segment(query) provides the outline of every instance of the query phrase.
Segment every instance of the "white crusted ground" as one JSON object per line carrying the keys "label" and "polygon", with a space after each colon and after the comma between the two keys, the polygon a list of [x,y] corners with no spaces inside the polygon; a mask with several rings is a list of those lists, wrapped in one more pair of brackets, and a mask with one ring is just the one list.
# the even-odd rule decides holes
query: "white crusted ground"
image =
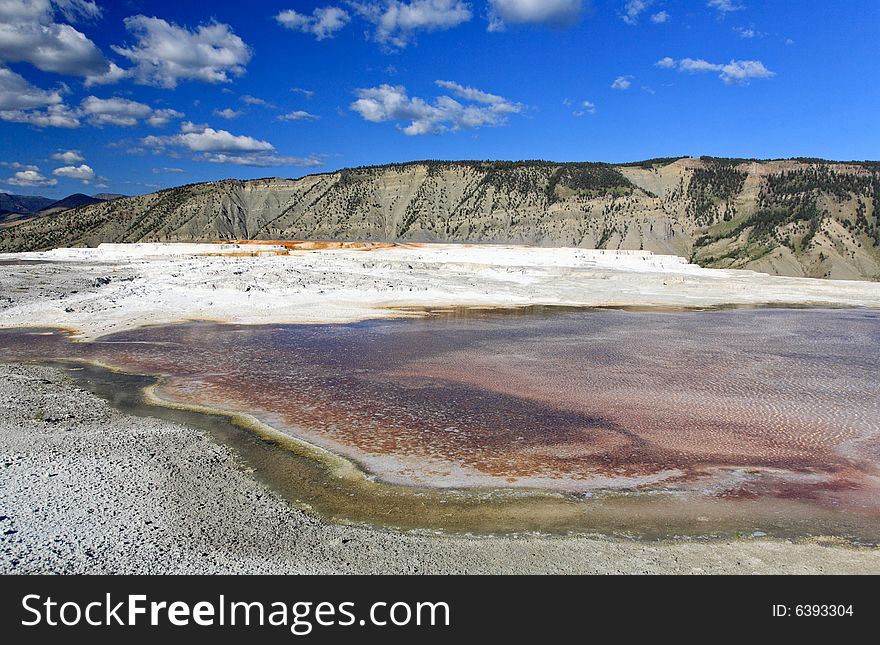
{"label": "white crusted ground", "polygon": [[[387,316],[389,307],[464,305],[482,306],[559,305],[608,306],[693,306],[777,303],[880,307],[880,283],[776,277],[753,272],[705,269],[688,263],[683,258],[632,251],[617,252],[516,246],[427,244],[380,247],[286,251],[273,245],[137,244],[102,246],[96,249],[59,249],[41,253],[0,254],[0,326],[62,326],[74,328],[88,338],[145,324],[203,319],[241,323],[336,322]],[[256,255],[244,257],[233,254],[242,252]]]}

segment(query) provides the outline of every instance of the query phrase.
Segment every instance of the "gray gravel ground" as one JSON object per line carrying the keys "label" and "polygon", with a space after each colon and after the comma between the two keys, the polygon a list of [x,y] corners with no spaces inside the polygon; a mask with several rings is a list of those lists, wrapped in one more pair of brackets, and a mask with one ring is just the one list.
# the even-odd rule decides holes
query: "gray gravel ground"
{"label": "gray gravel ground", "polygon": [[644,543],[598,538],[480,537],[418,536],[328,524],[291,506],[246,474],[232,453],[199,431],[159,420],[123,416],[101,399],[73,385],[64,373],[54,368],[19,365],[0,365],[0,573],[661,573],[880,573],[880,550],[756,539],[718,543]]}

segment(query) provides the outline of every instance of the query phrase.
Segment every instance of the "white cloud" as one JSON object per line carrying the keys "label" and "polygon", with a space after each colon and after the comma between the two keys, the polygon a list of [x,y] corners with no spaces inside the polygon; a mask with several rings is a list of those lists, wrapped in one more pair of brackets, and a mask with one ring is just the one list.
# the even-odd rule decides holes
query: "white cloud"
{"label": "white cloud", "polygon": [[628,0],[624,7],[624,12],[622,19],[626,24],[633,25],[637,24],[639,16],[653,3],[653,0]]}
{"label": "white cloud", "polygon": [[452,81],[438,80],[434,82],[438,87],[448,90],[460,98],[474,102],[490,104],[498,104],[507,103],[503,97],[485,92],[475,88],[462,85]]}
{"label": "white cloud", "polygon": [[734,0],[707,0],[707,6],[715,9],[722,13],[722,14],[741,10],[745,8],[745,6]]}
{"label": "white cloud", "polygon": [[152,113],[152,108],[148,105],[127,99],[117,98],[101,99],[94,96],[87,96],[81,103],[81,107],[90,124],[100,127],[107,125],[115,125],[125,127],[132,127],[138,124],[139,120],[146,118]]}
{"label": "white cloud", "polygon": [[617,90],[627,90],[631,87],[632,83],[633,76],[627,75],[618,77],[612,82],[611,88]]}
{"label": "white cloud", "polygon": [[0,62],[28,62],[43,71],[81,76],[98,75],[108,71],[109,63],[103,54],[92,41],[72,26],[55,22],[55,9],[59,9],[68,20],[81,16],[94,18],[100,15],[100,11],[93,2],[79,0],[1,0],[0,5]]}
{"label": "white cloud", "polygon": [[64,104],[51,105],[43,110],[22,110],[0,111],[0,120],[12,122],[28,124],[39,128],[46,127],[75,128],[80,127],[79,112],[71,109]]}
{"label": "white cloud", "polygon": [[1,161],[0,166],[1,166],[15,170],[21,170],[38,171],[39,167],[35,165],[31,164],[23,164],[19,162],[11,162]]}
{"label": "white cloud", "polygon": [[60,91],[48,91],[37,87],[18,74],[4,67],[0,67],[0,110],[21,110],[30,109],[62,103]]}
{"label": "white cloud", "polygon": [[79,18],[93,20],[101,17],[102,11],[93,0],[52,0],[52,4],[60,11],[68,21],[76,22]]}
{"label": "white cloud", "polygon": [[4,183],[24,187],[46,187],[55,186],[57,183],[57,179],[47,178],[35,170],[29,169],[17,172],[11,177],[4,180]]}
{"label": "white cloud", "polygon": [[111,85],[116,83],[130,75],[130,70],[126,70],[118,66],[116,63],[110,62],[109,68],[106,72],[99,74],[87,76],[84,83],[85,87],[91,87],[97,85]]}
{"label": "white cloud", "polygon": [[143,120],[153,127],[164,127],[173,119],[184,118],[184,114],[176,110],[168,108],[155,110],[148,105],[131,100],[115,97],[103,99],[93,96],[87,96],[81,103],[81,111],[91,125],[102,127],[106,125],[114,125],[124,127],[133,127]]}
{"label": "white cloud", "polygon": [[345,27],[350,20],[349,14],[341,8],[333,6],[315,8],[312,15],[301,14],[293,10],[284,10],[274,17],[280,25],[290,29],[313,34],[318,41],[334,37],[338,31]]}
{"label": "white cloud", "polygon": [[522,24],[541,25],[560,28],[571,26],[577,22],[583,13],[584,0],[490,0],[489,4],[490,8],[488,30],[492,32],[503,31],[508,24]]}
{"label": "white cloud", "polygon": [[53,171],[53,175],[60,177],[68,178],[78,180],[84,184],[88,184],[96,178],[96,174],[92,168],[84,163],[79,166],[75,166],[71,165],[57,168]]}
{"label": "white cloud", "polygon": [[[52,127],[73,128],[80,127],[82,117],[91,125],[98,127],[109,125],[133,127],[143,120],[155,127],[163,127],[173,119],[185,117],[183,113],[169,108],[155,110],[148,105],[127,99],[117,98],[102,99],[91,95],[82,100],[78,108],[71,108],[61,102],[60,91],[48,92],[36,88],[19,76],[4,68],[0,68],[0,120],[29,124],[38,127]],[[46,105],[44,110],[34,109]]]}
{"label": "white cloud", "polygon": [[77,150],[69,150],[52,154],[51,158],[69,165],[81,162],[85,160],[82,154]]}
{"label": "white cloud", "polygon": [[580,105],[580,109],[576,110],[572,113],[575,117],[579,117],[583,116],[587,114],[595,114],[596,110],[595,104],[589,101],[583,101]]}
{"label": "white cloud", "polygon": [[216,130],[207,126],[184,122],[181,126],[181,134],[162,136],[149,136],[142,139],[143,144],[152,148],[163,149],[169,147],[179,147],[194,152],[267,152],[274,151],[274,147],[271,143],[243,135],[236,135],[224,130]]}
{"label": "white cloud", "polygon": [[703,59],[695,59],[685,58],[677,63],[680,71],[697,72],[717,71],[721,68],[719,65],[711,63]]}
{"label": "white cloud", "polygon": [[768,35],[763,32],[759,31],[752,27],[745,28],[743,27],[734,27],[733,31],[738,34],[741,38],[746,39],[762,38]]}
{"label": "white cloud", "polygon": [[661,24],[665,23],[669,21],[671,17],[669,13],[665,11],[661,11],[656,13],[651,16],[651,22],[657,24]]}
{"label": "white cloud", "polygon": [[243,114],[243,110],[234,110],[231,108],[226,108],[222,110],[216,109],[212,112],[215,115],[225,119],[230,120],[237,118]]}
{"label": "white cloud", "polygon": [[153,168],[152,171],[155,174],[161,174],[165,173],[172,174],[178,174],[185,173],[184,169],[176,167],[163,167],[161,168]]}
{"label": "white cloud", "polygon": [[178,119],[185,117],[185,114],[173,109],[167,108],[154,110],[151,116],[147,119],[147,123],[153,127],[161,128],[167,126],[171,120]]}
{"label": "white cloud", "polygon": [[242,95],[240,98],[241,101],[249,105],[253,105],[265,107],[271,107],[270,103],[263,99],[249,95]]}
{"label": "white cloud", "polygon": [[737,84],[744,85],[749,83],[751,79],[770,79],[776,74],[769,69],[759,60],[747,60],[741,61],[733,60],[724,64],[712,63],[703,59],[695,59],[687,58],[677,61],[667,57],[658,61],[657,66],[668,68],[676,68],[681,72],[695,73],[718,72],[718,77],[726,84],[730,85]]}
{"label": "white cloud", "polygon": [[358,98],[349,107],[369,122],[403,122],[408,124],[399,127],[407,136],[499,125],[505,123],[508,114],[521,112],[525,107],[520,104],[511,102],[501,97],[449,81],[437,81],[437,85],[450,90],[460,98],[471,101],[470,105],[463,104],[449,96],[438,96],[432,104],[418,97],[410,98],[405,87],[385,84],[376,87],[360,89],[355,93]]}
{"label": "white cloud", "polygon": [[306,111],[301,110],[297,110],[277,117],[278,121],[286,121],[309,120],[315,120],[319,119],[319,117]]}
{"label": "white cloud", "polygon": [[[192,159],[218,164],[224,164],[261,167],[299,166],[319,166],[323,162],[313,157],[295,157],[278,155],[271,143],[243,135],[236,135],[224,130],[216,130],[205,125],[183,122],[180,134],[165,136],[149,136],[142,139],[142,143],[156,152],[170,152],[168,148],[177,148],[192,153]],[[153,172],[184,172],[175,168],[153,169]]]}
{"label": "white cloud", "polygon": [[250,48],[228,25],[216,22],[200,25],[194,30],[171,23],[159,18],[138,15],[124,19],[125,27],[135,36],[136,42],[129,47],[113,46],[114,51],[130,60],[135,65],[129,72],[138,83],[174,89],[180,80],[192,80],[210,83],[223,83],[231,81],[230,76],[241,76],[252,55]]}
{"label": "white cloud", "polygon": [[761,61],[753,60],[740,61],[732,60],[730,62],[721,66],[719,76],[726,84],[745,84],[751,79],[765,79],[773,77],[775,73],[766,68]]}
{"label": "white cloud", "polygon": [[271,153],[228,154],[224,153],[206,153],[198,158],[211,163],[259,167],[279,167],[283,166],[298,167],[313,167],[323,165],[319,159],[312,157],[303,157],[281,156]]}
{"label": "white cloud", "polygon": [[0,20],[7,22],[30,22],[44,20],[50,20],[54,12],[48,0],[3,0],[0,4]]}
{"label": "white cloud", "polygon": [[315,93],[314,91],[302,88],[297,87],[293,87],[289,91],[303,95],[308,101],[313,98]]}
{"label": "white cloud", "polygon": [[351,2],[351,7],[366,20],[374,25],[373,38],[378,42],[393,48],[404,48],[413,41],[417,32],[447,30],[470,20],[472,16],[470,5],[462,0],[412,0],[405,2],[398,0],[382,0],[369,2]]}

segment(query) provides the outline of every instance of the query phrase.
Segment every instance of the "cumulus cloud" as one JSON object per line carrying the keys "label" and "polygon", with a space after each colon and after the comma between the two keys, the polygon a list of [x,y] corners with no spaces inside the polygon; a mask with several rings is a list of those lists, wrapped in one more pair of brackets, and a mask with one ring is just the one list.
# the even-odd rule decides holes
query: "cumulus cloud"
{"label": "cumulus cloud", "polygon": [[745,8],[743,5],[735,0],[707,0],[707,6],[714,9],[715,9],[723,14],[741,10]]}
{"label": "cumulus cloud", "polygon": [[38,171],[39,167],[35,165],[31,164],[23,164],[19,162],[11,162],[1,161],[0,166],[1,166],[15,170],[23,170]]}
{"label": "cumulus cloud", "polygon": [[345,27],[351,19],[349,13],[339,7],[331,6],[315,8],[311,15],[301,14],[293,10],[282,11],[275,16],[275,20],[281,25],[289,29],[312,34],[318,41],[334,37],[338,31]]}
{"label": "cumulus cloud", "polygon": [[80,109],[82,114],[90,124],[99,127],[110,125],[125,127],[133,127],[143,120],[153,127],[164,127],[173,119],[184,118],[184,114],[176,110],[168,108],[162,109],[153,109],[149,105],[131,100],[115,97],[104,99],[93,96],[88,96],[81,102]]}
{"label": "cumulus cloud", "polygon": [[19,123],[27,124],[40,128],[48,127],[71,128],[80,127],[79,112],[74,110],[63,104],[49,105],[45,110],[18,110],[0,111],[0,120]]}
{"label": "cumulus cloud", "polygon": [[271,153],[234,154],[220,153],[206,153],[199,158],[212,163],[259,167],[279,167],[283,166],[298,167],[313,167],[323,165],[319,159],[312,157],[303,157],[281,156]]}
{"label": "cumulus cloud", "polygon": [[75,166],[71,165],[57,168],[53,171],[53,175],[57,176],[81,181],[84,184],[88,184],[96,178],[96,174],[92,168],[84,163],[79,166]]}
{"label": "cumulus cloud", "polygon": [[249,105],[253,105],[265,107],[271,107],[270,103],[264,99],[249,95],[242,95],[240,98],[241,101]]}
{"label": "cumulus cloud", "polygon": [[80,17],[99,17],[100,11],[94,2],[79,0],[3,0],[0,4],[0,62],[28,62],[43,71],[81,76],[98,75],[109,71],[109,62],[95,44],[82,33],[70,25],[55,22],[57,9],[68,21]]}
{"label": "cumulus cloud", "polygon": [[452,81],[438,80],[434,83],[439,87],[450,91],[455,95],[465,100],[493,105],[506,105],[512,107],[503,97],[485,92],[475,88],[462,85]]}
{"label": "cumulus cloud", "polygon": [[617,90],[627,90],[631,87],[632,83],[633,76],[626,75],[617,77],[612,83],[611,88]]}
{"label": "cumulus cloud", "polygon": [[106,72],[99,74],[88,75],[84,83],[86,87],[91,87],[97,85],[111,85],[116,83],[129,76],[131,71],[119,67],[116,63],[110,62],[109,68]]}
{"label": "cumulus cloud", "polygon": [[0,67],[0,110],[4,111],[13,110],[24,110],[62,103],[60,91],[56,90],[44,90],[32,84],[20,75],[4,67]]}
{"label": "cumulus cloud", "polygon": [[39,127],[75,128],[81,126],[81,119],[85,119],[89,124],[98,127],[113,125],[124,127],[133,127],[143,120],[153,127],[163,127],[173,119],[183,118],[185,114],[173,109],[154,109],[143,103],[117,97],[106,99],[90,96],[84,98],[77,109],[62,103],[60,90],[49,92],[35,87],[18,75],[4,68],[0,68],[0,120],[28,124]]}
{"label": "cumulus cloud", "polygon": [[507,115],[520,112],[525,108],[520,104],[511,102],[501,97],[449,81],[437,81],[437,85],[472,103],[467,106],[447,95],[439,96],[431,103],[417,97],[410,98],[405,87],[385,84],[375,87],[356,90],[357,99],[349,107],[368,121],[376,123],[385,122],[396,122],[401,130],[408,136],[500,125],[506,122]]}
{"label": "cumulus cloud", "polygon": [[272,143],[245,135],[236,135],[224,130],[217,130],[205,125],[185,122],[181,125],[180,134],[164,136],[149,136],[142,139],[141,143],[157,152],[166,152],[171,154],[173,150],[181,150],[186,153],[190,153],[193,159],[212,163],[262,167],[295,166],[314,166],[321,165],[321,161],[313,157],[295,157],[278,155]]}
{"label": "cumulus cloud", "polygon": [[508,24],[533,25],[541,25],[559,28],[572,26],[578,21],[582,14],[584,6],[584,0],[490,0],[489,5],[490,9],[488,30],[495,32],[504,30]]}
{"label": "cumulus cloud", "polygon": [[350,2],[351,8],[363,18],[375,26],[371,37],[378,42],[392,48],[403,48],[412,42],[419,31],[434,31],[447,30],[470,20],[472,16],[470,5],[462,0],[412,0],[405,2],[398,0],[384,0],[371,2]]}
{"label": "cumulus cloud", "polygon": [[[80,113],[63,104],[62,93],[67,89],[45,90],[35,86],[18,74],[4,67],[0,67],[0,121],[28,124],[39,128],[48,127],[75,128],[80,126]],[[0,7],[4,7],[1,0]]]}
{"label": "cumulus cloud", "polygon": [[235,135],[225,130],[216,130],[205,125],[198,125],[191,122],[183,122],[180,134],[161,136],[149,136],[142,139],[144,145],[160,150],[171,147],[183,148],[192,152],[206,153],[221,152],[226,153],[235,152],[239,153],[268,152],[274,151],[274,146],[269,142],[260,140],[244,135]]}
{"label": "cumulus cloud", "polygon": [[595,114],[596,110],[596,106],[592,102],[588,101],[584,101],[579,105],[580,109],[576,110],[571,113],[576,117],[580,117],[589,114]]}
{"label": "cumulus cloud", "polygon": [[280,121],[316,120],[320,118],[318,116],[302,110],[298,110],[281,115],[276,118]]}
{"label": "cumulus cloud", "polygon": [[185,114],[174,109],[168,108],[153,110],[152,114],[147,119],[148,124],[153,127],[159,128],[167,126],[170,122],[172,120],[183,118]]}
{"label": "cumulus cloud", "polygon": [[152,108],[148,105],[127,99],[119,98],[100,99],[94,96],[89,96],[82,100],[81,107],[90,124],[100,127],[107,125],[115,125],[125,127],[134,127],[140,120],[149,116],[152,112]]}
{"label": "cumulus cloud", "polygon": [[67,151],[62,151],[52,154],[51,158],[64,163],[70,165],[84,161],[85,159],[79,150],[69,150]]}
{"label": "cumulus cloud", "polygon": [[54,4],[56,9],[61,12],[68,21],[75,22],[81,19],[88,19],[93,20],[101,17],[102,11],[93,0],[52,0],[52,4]]}
{"label": "cumulus cloud", "polygon": [[166,88],[175,88],[181,80],[191,80],[213,83],[225,83],[230,81],[232,76],[241,76],[252,56],[250,48],[228,25],[216,22],[199,25],[194,30],[171,23],[159,18],[138,15],[124,19],[125,26],[135,38],[135,43],[128,47],[114,46],[113,50],[135,64],[128,72],[138,83]]}
{"label": "cumulus cloud", "polygon": [[298,87],[294,87],[290,89],[291,92],[300,94],[308,100],[312,99],[315,93],[314,91],[303,88]]}
{"label": "cumulus cloud", "polygon": [[243,114],[243,110],[234,110],[228,107],[221,110],[217,109],[213,110],[213,114],[225,119],[230,120],[237,118]]}
{"label": "cumulus cloud", "polygon": [[622,19],[626,24],[633,25],[637,24],[639,16],[653,3],[653,0],[628,0],[624,6],[624,14],[622,15]]}
{"label": "cumulus cloud", "polygon": [[743,85],[748,84],[751,79],[769,79],[776,75],[759,60],[749,60],[739,61],[735,59],[723,64],[709,62],[703,59],[685,58],[677,61],[669,57],[666,57],[657,62],[657,66],[670,69],[675,68],[682,72],[694,73],[717,72],[719,77],[725,84],[732,85],[736,84]]}
{"label": "cumulus cloud", "polygon": [[14,173],[12,177],[5,179],[4,183],[22,187],[48,187],[57,185],[57,180],[52,178],[47,178],[41,174],[37,170],[29,169]]}
{"label": "cumulus cloud", "polygon": [[746,39],[762,38],[767,35],[764,33],[759,31],[752,27],[744,28],[746,27],[734,27],[733,31],[738,34],[741,38]]}
{"label": "cumulus cloud", "polygon": [[661,11],[652,15],[650,19],[652,23],[658,24],[662,24],[668,22],[670,18],[670,14],[665,11]]}

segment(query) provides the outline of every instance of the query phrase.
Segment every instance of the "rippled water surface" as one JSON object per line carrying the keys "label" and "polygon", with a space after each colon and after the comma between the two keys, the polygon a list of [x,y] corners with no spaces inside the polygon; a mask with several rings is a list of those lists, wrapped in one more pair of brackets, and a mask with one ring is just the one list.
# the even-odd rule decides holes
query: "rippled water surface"
{"label": "rippled water surface", "polygon": [[499,489],[560,491],[587,500],[593,495],[665,495],[692,501],[694,510],[707,503],[730,505],[733,515],[761,505],[762,512],[858,518],[869,534],[880,521],[880,318],[873,311],[756,309],[694,312],[629,312],[609,310],[438,313],[423,319],[375,321],[346,325],[239,326],[202,323],[150,327],[109,336],[92,343],[72,343],[59,333],[0,330],[0,352],[8,359],[71,359],[97,361],[136,373],[164,376],[158,395],[167,400],[250,413],[281,431],[350,458],[381,481],[424,489]]}

